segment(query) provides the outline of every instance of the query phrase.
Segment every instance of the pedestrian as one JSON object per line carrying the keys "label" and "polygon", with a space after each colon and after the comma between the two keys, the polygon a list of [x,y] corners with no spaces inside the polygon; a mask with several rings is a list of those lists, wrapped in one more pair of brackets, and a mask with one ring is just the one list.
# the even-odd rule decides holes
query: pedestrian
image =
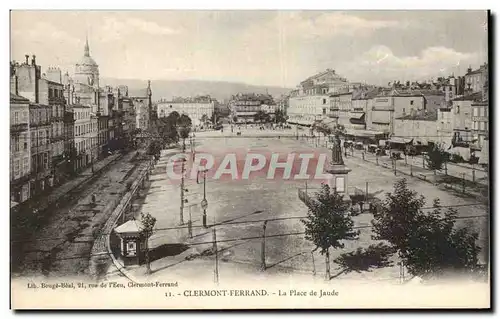
{"label": "pedestrian", "polygon": [[94,206],[96,202],[96,198],[95,194],[92,194],[91,198],[92,202],[93,205],[94,203]]}

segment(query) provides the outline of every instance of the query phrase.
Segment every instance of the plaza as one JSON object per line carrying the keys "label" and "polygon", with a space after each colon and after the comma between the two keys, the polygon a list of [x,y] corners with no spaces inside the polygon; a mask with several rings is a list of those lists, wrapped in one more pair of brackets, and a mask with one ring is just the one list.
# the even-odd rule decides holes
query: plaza
{"label": "plaza", "polygon": [[[143,203],[137,213],[143,212],[152,214],[157,219],[156,230],[150,239],[150,246],[154,252],[157,247],[183,246],[182,252],[156,258],[152,261],[153,278],[167,275],[171,278],[192,272],[208,280],[213,278],[215,255],[208,253],[213,246],[214,228],[216,235],[219,270],[230,269],[244,264],[245,272],[261,276],[264,271],[266,276],[303,276],[313,279],[312,273],[321,278],[325,270],[325,259],[304,236],[304,226],[301,220],[307,213],[307,208],[298,196],[298,189],[307,189],[308,194],[313,194],[321,184],[319,180],[269,179],[258,174],[248,179],[206,179],[204,184],[203,173],[196,179],[185,178],[184,209],[180,209],[180,182],[169,180],[166,171],[170,156],[182,152],[176,149],[163,151],[150,180],[150,186]],[[346,156],[343,161],[352,170],[349,174],[349,191],[361,190],[383,200],[386,192],[392,192],[395,181],[406,177],[409,187],[426,197],[426,207],[431,207],[433,198],[439,198],[442,206],[453,206],[458,212],[459,220],[457,224],[471,224],[479,233],[479,245],[483,247],[487,239],[486,206],[471,198],[457,196],[418,178],[400,174],[396,176],[391,170],[354,156]],[[278,138],[280,131],[243,130],[239,137],[226,126],[223,132],[196,133],[193,149],[223,155],[225,151],[237,149],[250,152],[269,151],[286,155],[295,152],[317,152],[330,155],[331,150],[310,143],[294,135],[295,131],[282,131],[283,135]],[[359,239],[345,242],[345,249],[330,250],[331,274],[337,280],[370,280],[396,283],[400,281],[400,270],[396,259],[392,259],[392,265],[361,272],[346,271],[333,262],[340,254],[354,251],[359,248],[365,248],[378,242],[372,239],[371,223],[372,214],[365,212],[354,218],[356,228],[359,232]],[[207,228],[203,227],[201,202],[204,197],[204,186],[207,203]],[[142,266],[129,270],[139,277],[143,275],[144,270]],[[264,267],[262,252],[265,223],[265,262]],[[482,250],[480,258],[484,259],[486,252]],[[190,231],[188,226],[189,219],[193,223]],[[203,276],[200,272],[208,272]],[[188,146],[186,152],[191,152]]]}

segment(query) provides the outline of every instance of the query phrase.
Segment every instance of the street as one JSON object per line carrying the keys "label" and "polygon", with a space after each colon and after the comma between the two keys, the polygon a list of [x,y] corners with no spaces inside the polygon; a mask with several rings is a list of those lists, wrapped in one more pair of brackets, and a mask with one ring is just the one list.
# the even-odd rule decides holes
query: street
{"label": "street", "polygon": [[[64,276],[89,278],[87,272],[90,254],[94,239],[125,191],[128,183],[135,178],[134,172],[140,162],[136,157],[136,152],[131,152],[116,162],[106,171],[94,181],[80,192],[74,194],[70,201],[61,204],[58,210],[53,211],[47,223],[38,231],[32,233],[30,238],[22,241],[13,243],[12,260],[12,269],[13,277]],[[92,193],[96,196],[95,207],[91,201]]]}

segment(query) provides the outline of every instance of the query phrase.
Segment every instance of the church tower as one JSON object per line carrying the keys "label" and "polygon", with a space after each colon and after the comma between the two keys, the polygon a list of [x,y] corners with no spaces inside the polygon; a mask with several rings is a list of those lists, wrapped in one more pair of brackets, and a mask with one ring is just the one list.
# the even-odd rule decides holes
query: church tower
{"label": "church tower", "polygon": [[75,75],[74,79],[76,83],[83,84],[94,88],[95,89],[99,89],[99,69],[98,65],[92,57],[91,58],[88,38],[87,36],[84,48],[84,55],[76,65],[75,68]]}

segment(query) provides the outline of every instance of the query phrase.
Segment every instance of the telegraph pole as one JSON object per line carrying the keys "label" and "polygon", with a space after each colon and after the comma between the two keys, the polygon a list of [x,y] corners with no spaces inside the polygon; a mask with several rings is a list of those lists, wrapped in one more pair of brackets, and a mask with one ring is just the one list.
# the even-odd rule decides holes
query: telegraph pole
{"label": "telegraph pole", "polygon": [[[214,280],[215,284],[217,284],[219,283],[219,279],[218,260],[218,252],[216,234],[216,230],[214,226],[213,230],[213,250],[215,254],[215,261]],[[215,219],[214,221],[214,225],[215,225]]]}
{"label": "telegraph pole", "polygon": [[184,160],[183,158],[181,165],[181,184],[180,197],[181,201],[180,206],[180,225],[183,225],[184,223],[183,218],[184,200]]}
{"label": "telegraph pole", "polygon": [[412,159],[410,165],[410,176],[413,176],[413,167],[414,157],[412,154]]}
{"label": "telegraph pole", "polygon": [[[203,199],[201,203],[201,206],[203,210],[203,227],[207,228],[207,218],[206,211],[208,206],[208,202],[206,198],[206,174],[207,170],[206,169],[202,172],[204,172],[204,182],[203,195]],[[214,224],[215,226],[215,221]]]}
{"label": "telegraph pole", "polygon": [[267,220],[265,220],[263,226],[262,244],[261,251],[261,271],[265,271],[267,267],[266,268],[265,253],[265,248],[266,232]]}

